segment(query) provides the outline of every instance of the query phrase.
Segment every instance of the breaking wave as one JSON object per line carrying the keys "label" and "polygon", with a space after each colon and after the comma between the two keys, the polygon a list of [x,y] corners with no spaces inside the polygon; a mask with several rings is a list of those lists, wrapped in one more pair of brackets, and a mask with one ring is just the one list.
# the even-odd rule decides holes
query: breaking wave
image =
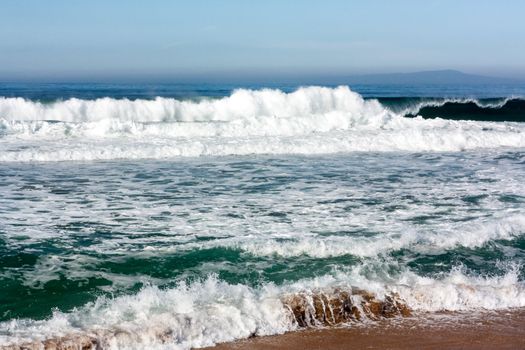
{"label": "breaking wave", "polygon": [[[323,258],[350,255],[361,257],[376,257],[394,251],[405,249],[424,254],[439,254],[458,247],[476,248],[495,241],[510,241],[525,235],[525,218],[522,214],[481,223],[469,223],[463,226],[451,226],[438,231],[432,230],[417,231],[407,228],[405,232],[382,233],[379,237],[354,237],[348,236],[314,237],[302,237],[285,241],[281,238],[280,240],[270,239],[259,240],[255,238],[248,241],[238,242],[234,239],[211,243],[207,246],[201,243],[200,247],[220,246],[233,247],[250,253],[256,256],[273,256],[292,257],[307,256],[317,258]],[[189,247],[196,247],[190,243]]]}
{"label": "breaking wave", "polygon": [[441,254],[459,247],[471,249],[479,248],[491,243],[502,241],[511,241],[525,237],[525,217],[522,213],[506,217],[486,219],[479,221],[473,221],[460,225],[444,225],[438,229],[434,228],[425,230],[421,228],[405,227],[376,235],[368,236],[341,236],[333,235],[329,236],[307,235],[302,234],[284,239],[279,231],[274,234],[267,233],[259,237],[254,235],[247,239],[243,237],[232,237],[213,240],[206,242],[191,242],[174,246],[148,247],[148,251],[167,252],[200,249],[225,248],[239,250],[258,257],[270,257],[275,256],[289,258],[295,258],[303,256],[320,259],[325,258],[347,256],[353,256],[361,258],[376,258],[405,249],[421,254]]}
{"label": "breaking wave", "polygon": [[518,279],[519,269],[511,266],[505,275],[490,277],[469,277],[458,267],[443,276],[435,278],[418,276],[409,271],[390,276],[365,276],[361,268],[355,268],[352,272],[334,274],[281,286],[270,284],[255,288],[240,284],[234,285],[221,281],[214,276],[189,284],[183,283],[173,289],[161,289],[152,286],[143,288],[138,294],[113,298],[100,298],[94,302],[68,313],[56,311],[50,319],[38,321],[27,319],[13,320],[1,323],[0,346],[11,348],[37,349],[45,345],[64,345],[89,348],[159,348],[174,348],[185,349],[208,346],[223,342],[259,335],[279,334],[299,328],[395,317],[407,316],[414,312],[444,310],[496,309],[525,306],[525,286]]}
{"label": "breaking wave", "polygon": [[521,123],[455,120],[444,112],[441,118],[425,119],[436,107],[439,111],[454,110],[450,105],[474,106],[483,110],[500,111],[518,104],[518,108],[524,101],[513,99],[485,104],[473,101],[427,101],[416,104],[412,101],[396,102],[394,107],[383,101],[365,99],[348,88],[304,87],[290,93],[274,90],[236,90],[228,97],[218,99],[180,100],[159,97],[153,100],[137,100],[102,98],[94,100],[73,99],[44,103],[18,98],[0,98],[0,161],[39,161],[160,158],[257,154],[312,154],[363,151],[459,151],[480,148],[525,147],[525,125]]}
{"label": "breaking wave", "polygon": [[501,122],[505,121],[516,122],[525,122],[525,99],[517,97],[510,97],[508,98],[468,99],[426,98],[381,98],[380,102],[388,108],[395,112],[408,117],[412,117],[421,116],[425,118],[439,118],[453,120],[464,120],[487,121]]}
{"label": "breaking wave", "polygon": [[332,88],[314,87],[305,87],[291,93],[268,89],[258,90],[239,89],[233,92],[231,96],[219,99],[206,99],[198,101],[157,97],[153,100],[136,99],[138,100],[103,98],[92,100],[71,99],[64,101],[58,101],[47,104],[19,98],[0,98],[0,115],[7,120],[47,120],[67,122],[91,122],[111,119],[123,121],[146,122],[228,122],[236,120],[251,120],[261,117],[292,118],[326,114],[336,112],[350,113],[352,120],[360,120],[368,124],[374,115],[379,115],[385,112],[377,101],[366,101],[358,94],[345,87]]}

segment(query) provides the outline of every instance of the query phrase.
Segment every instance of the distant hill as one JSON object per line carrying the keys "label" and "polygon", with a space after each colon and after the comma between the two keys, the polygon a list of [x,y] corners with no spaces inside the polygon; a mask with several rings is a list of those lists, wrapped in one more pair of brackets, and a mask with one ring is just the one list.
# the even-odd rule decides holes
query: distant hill
{"label": "distant hill", "polygon": [[342,78],[349,84],[508,84],[519,83],[520,81],[512,79],[492,77],[469,74],[454,70],[439,70],[435,71],[427,71],[408,73],[375,74],[363,75],[357,75],[349,76]]}

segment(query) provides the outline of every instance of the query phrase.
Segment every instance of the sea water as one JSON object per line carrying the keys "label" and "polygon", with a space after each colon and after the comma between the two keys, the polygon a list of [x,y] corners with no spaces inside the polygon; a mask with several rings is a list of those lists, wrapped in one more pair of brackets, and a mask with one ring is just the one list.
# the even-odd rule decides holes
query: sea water
{"label": "sea water", "polygon": [[276,334],[298,328],[284,304],[284,296],[328,290],[363,289],[381,299],[395,294],[415,312],[494,310],[525,307],[525,100],[525,87],[389,86],[292,87],[161,85],[2,84],[0,102],[0,346],[80,334],[100,337],[107,348],[191,348],[257,335]]}

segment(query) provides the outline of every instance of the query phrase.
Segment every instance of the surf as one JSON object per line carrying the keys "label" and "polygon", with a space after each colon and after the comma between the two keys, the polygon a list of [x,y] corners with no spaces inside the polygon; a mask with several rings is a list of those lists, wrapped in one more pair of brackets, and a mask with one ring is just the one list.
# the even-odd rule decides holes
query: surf
{"label": "surf", "polygon": [[522,282],[518,282],[519,270],[511,268],[506,275],[499,277],[468,277],[459,269],[455,269],[441,279],[420,277],[408,271],[387,283],[364,277],[359,267],[352,272],[299,281],[292,284],[277,286],[270,284],[255,288],[240,284],[234,285],[219,280],[214,276],[190,284],[182,283],[171,289],[160,289],[156,287],[145,287],[138,294],[113,298],[101,298],[69,313],[55,312],[51,318],[38,321],[23,319],[0,323],[4,333],[0,338],[0,348],[5,349],[37,349],[47,345],[101,347],[111,349],[130,347],[137,349],[160,348],[188,349],[195,347],[211,346],[217,343],[258,336],[284,333],[306,327],[332,326],[341,323],[351,323],[417,315],[427,311],[473,311],[480,308],[497,309],[525,306],[525,289]]}
{"label": "surf", "polygon": [[498,122],[444,119],[421,116],[429,108],[449,108],[447,104],[455,103],[485,109],[503,108],[520,100],[498,101],[489,106],[471,102],[432,101],[422,102],[415,107],[385,106],[377,99],[366,99],[344,86],[334,88],[310,86],[287,93],[274,89],[251,90],[240,89],[223,98],[203,98],[199,101],[170,99],[158,97],[153,100],[100,98],[93,100],[71,99],[46,103],[19,98],[0,98],[0,161],[81,161],[123,159],[159,159],[189,157],[259,154],[319,154],[353,152],[453,152],[476,149],[525,146],[525,124],[513,122]]}

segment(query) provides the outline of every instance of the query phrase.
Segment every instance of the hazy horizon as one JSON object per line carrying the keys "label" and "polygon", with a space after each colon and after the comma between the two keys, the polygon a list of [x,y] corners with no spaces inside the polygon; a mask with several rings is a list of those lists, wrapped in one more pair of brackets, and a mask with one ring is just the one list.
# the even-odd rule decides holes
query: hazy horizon
{"label": "hazy horizon", "polygon": [[[0,80],[0,83],[9,84],[25,84],[29,83],[42,84],[146,84],[171,84],[194,85],[204,84],[215,85],[250,86],[272,86],[329,85],[334,86],[338,85],[369,84],[403,84],[407,83],[416,85],[423,84],[482,84],[500,84],[521,85],[525,84],[525,78],[507,77],[472,74],[460,71],[443,69],[439,70],[417,71],[359,74],[339,73],[324,74],[276,73],[255,74],[250,71],[235,75],[221,72],[190,74],[155,74],[149,73],[130,75],[101,74],[101,75],[92,74],[88,76],[31,76]],[[462,80],[465,76],[467,80]]]}
{"label": "hazy horizon", "polygon": [[331,77],[341,75],[381,74],[449,69],[487,76],[525,79],[525,49],[519,43],[525,35],[520,16],[525,10],[525,3],[509,0],[502,6],[489,1],[430,1],[426,2],[408,1],[391,2],[378,0],[358,4],[337,0],[326,3],[305,0],[300,5],[292,1],[245,2],[234,0],[219,3],[201,0],[184,3],[159,0],[146,3],[137,1],[100,1],[82,2],[59,0],[44,3],[34,0],[22,2],[4,0],[0,6],[0,81],[153,81],[173,79],[185,81],[253,79],[259,77],[267,79],[289,79],[299,77]]}

